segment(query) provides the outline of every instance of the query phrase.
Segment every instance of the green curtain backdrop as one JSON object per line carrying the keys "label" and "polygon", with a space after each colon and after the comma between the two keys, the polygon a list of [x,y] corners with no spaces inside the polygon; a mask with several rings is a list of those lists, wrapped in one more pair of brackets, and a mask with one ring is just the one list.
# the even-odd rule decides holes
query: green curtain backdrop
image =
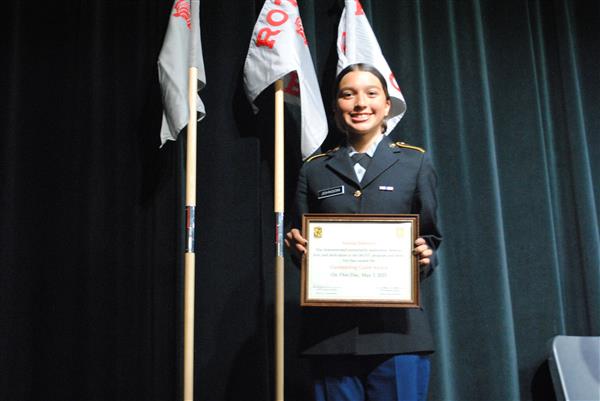
{"label": "green curtain backdrop", "polygon": [[[551,400],[554,396],[545,363],[551,338],[556,335],[600,336],[600,188],[600,2],[579,0],[362,0],[362,4],[406,98],[408,111],[391,136],[428,150],[439,175],[439,221],[444,236],[437,271],[422,284],[437,344],[430,388],[430,400]],[[72,2],[8,2],[4,7],[5,23],[0,25],[0,51],[7,61],[0,64],[0,287],[0,400],[168,400],[181,398],[182,254],[182,141],[158,149],[161,109],[156,63],[173,0],[87,1]],[[200,93],[209,114],[199,125],[196,339],[196,392],[198,401],[272,400],[273,396],[273,304],[274,224],[272,202],[272,96],[269,91],[257,99],[262,113],[254,116],[242,90],[242,70],[248,42],[263,0],[201,0],[201,25],[208,86]],[[301,14],[326,105],[330,105],[336,64],[335,43],[342,0],[299,0]],[[299,272],[288,259],[286,274],[286,401],[309,400],[307,363],[297,356],[299,328]],[[286,205],[291,205],[300,158],[298,128],[287,118]],[[324,147],[334,147],[339,138],[332,132]]]}

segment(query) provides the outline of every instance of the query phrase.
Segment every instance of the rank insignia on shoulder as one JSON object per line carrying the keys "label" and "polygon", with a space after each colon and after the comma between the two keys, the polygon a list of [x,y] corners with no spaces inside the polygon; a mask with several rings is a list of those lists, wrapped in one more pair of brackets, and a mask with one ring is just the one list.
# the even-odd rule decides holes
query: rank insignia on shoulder
{"label": "rank insignia on shoulder", "polygon": [[318,191],[318,199],[322,199],[334,196],[341,195],[345,193],[344,186],[340,186],[338,187],[334,187]]}
{"label": "rank insignia on shoulder", "polygon": [[403,142],[397,142],[390,144],[391,149],[392,148],[403,148],[410,149],[418,151],[422,153],[423,153],[427,152],[422,148],[415,146],[409,145]]}

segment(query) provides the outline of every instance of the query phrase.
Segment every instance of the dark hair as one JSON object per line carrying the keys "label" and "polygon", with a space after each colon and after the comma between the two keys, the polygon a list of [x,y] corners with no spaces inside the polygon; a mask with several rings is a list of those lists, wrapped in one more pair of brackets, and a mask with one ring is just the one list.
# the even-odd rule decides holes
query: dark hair
{"label": "dark hair", "polygon": [[[333,101],[334,119],[337,127],[341,132],[346,132],[344,123],[340,118],[337,107],[337,102],[340,82],[348,73],[357,71],[368,72],[374,75],[380,82],[387,100],[390,100],[390,96],[388,90],[386,80],[380,72],[380,71],[370,64],[362,63],[355,63],[347,66],[337,75],[333,92],[335,95]],[[382,123],[382,132],[387,131],[387,117]]]}

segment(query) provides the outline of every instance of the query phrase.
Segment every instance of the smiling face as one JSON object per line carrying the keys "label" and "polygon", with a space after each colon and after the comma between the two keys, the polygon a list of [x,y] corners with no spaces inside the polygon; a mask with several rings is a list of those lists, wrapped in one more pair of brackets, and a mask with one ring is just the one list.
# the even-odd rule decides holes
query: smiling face
{"label": "smiling face", "polygon": [[389,112],[391,104],[389,99],[378,77],[371,73],[366,71],[349,71],[340,81],[338,87],[336,106],[336,117],[341,124],[346,128],[348,135],[353,136],[373,137],[382,132],[385,118]]}

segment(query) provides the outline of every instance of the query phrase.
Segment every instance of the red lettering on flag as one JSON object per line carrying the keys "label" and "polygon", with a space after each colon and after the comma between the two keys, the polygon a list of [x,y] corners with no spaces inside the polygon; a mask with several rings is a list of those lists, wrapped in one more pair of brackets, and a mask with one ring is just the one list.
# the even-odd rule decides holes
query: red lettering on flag
{"label": "red lettering on flag", "polygon": [[267,27],[263,28],[257,33],[257,37],[256,42],[257,47],[264,46],[266,46],[272,49],[275,44],[275,40],[271,40],[270,37],[278,34],[282,31],[280,30],[272,31],[270,28]]}
{"label": "red lettering on flag", "polygon": [[307,41],[303,27],[302,22],[300,17],[297,17],[295,21],[296,32],[301,36],[305,45],[307,45]]}
{"label": "red lettering on flag", "polygon": [[[285,23],[288,19],[289,18],[287,13],[281,10],[271,10],[267,15],[267,20],[270,25],[275,26],[279,26]],[[279,14],[283,16],[278,20],[274,19],[275,14]]]}
{"label": "red lettering on flag", "polygon": [[389,77],[389,80],[393,87],[397,89],[397,90],[401,92],[400,88],[397,82],[393,73],[394,72],[392,72]]}
{"label": "red lettering on flag", "polygon": [[175,12],[172,17],[180,17],[184,19],[189,30],[190,28],[191,30],[191,20],[190,3],[189,3],[185,0],[177,0],[177,1],[173,7],[175,11]]}
{"label": "red lettering on flag", "polygon": [[290,73],[288,85],[284,88],[284,92],[290,95],[298,97],[300,94],[299,80],[298,75],[296,71],[294,71]]}
{"label": "red lettering on flag", "polygon": [[[288,0],[293,6],[298,7],[297,1],[295,0]],[[275,5],[282,5],[282,0],[276,0],[274,1]]]}
{"label": "red lettering on flag", "polygon": [[364,11],[362,6],[359,0],[355,0],[356,6],[355,16],[356,15],[364,15]]}

